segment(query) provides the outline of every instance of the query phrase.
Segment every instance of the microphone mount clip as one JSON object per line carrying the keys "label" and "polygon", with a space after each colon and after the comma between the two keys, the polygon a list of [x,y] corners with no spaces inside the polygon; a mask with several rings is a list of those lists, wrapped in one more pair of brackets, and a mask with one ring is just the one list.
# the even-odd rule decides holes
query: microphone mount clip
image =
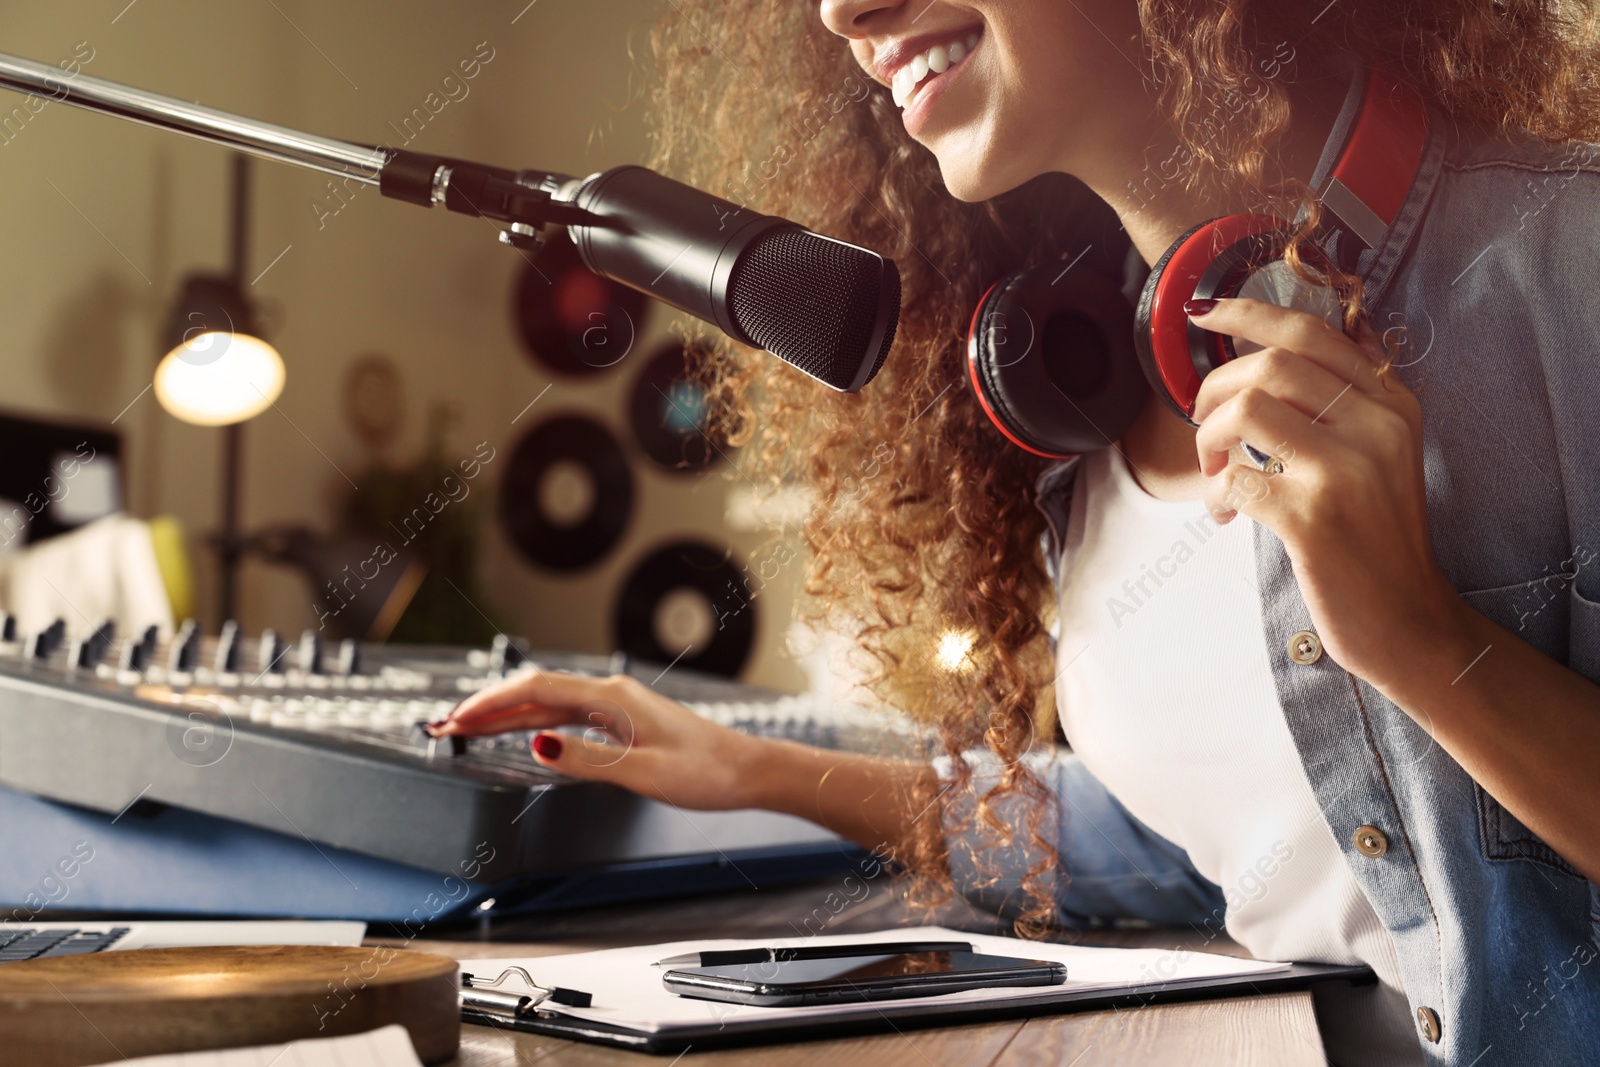
{"label": "microphone mount clip", "polygon": [[605,220],[558,197],[573,180],[569,176],[534,170],[514,171],[459,159],[393,150],[382,167],[378,183],[383,196],[425,206],[442,204],[447,210],[506,224],[508,228],[500,232],[500,241],[517,248],[536,251],[544,243],[538,231],[549,225],[605,225]]}

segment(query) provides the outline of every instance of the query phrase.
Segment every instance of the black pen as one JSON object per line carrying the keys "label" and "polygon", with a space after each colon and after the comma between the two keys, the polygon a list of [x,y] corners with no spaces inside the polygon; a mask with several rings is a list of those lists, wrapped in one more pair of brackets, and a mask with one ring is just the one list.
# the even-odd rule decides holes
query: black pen
{"label": "black pen", "polygon": [[682,966],[707,967],[843,957],[932,952],[974,952],[971,943],[937,941],[932,942],[899,942],[861,943],[846,945],[782,948],[757,948],[734,950],[717,950],[684,954],[657,961],[652,966]]}

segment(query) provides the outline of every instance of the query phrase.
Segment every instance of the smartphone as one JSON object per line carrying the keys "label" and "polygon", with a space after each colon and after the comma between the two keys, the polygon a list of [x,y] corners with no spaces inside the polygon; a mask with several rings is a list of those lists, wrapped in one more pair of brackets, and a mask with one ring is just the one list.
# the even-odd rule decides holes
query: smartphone
{"label": "smartphone", "polygon": [[961,951],[919,951],[863,954],[860,946],[853,946],[839,955],[707,966],[675,968],[662,974],[667,990],[686,997],[774,1007],[809,1006],[862,1001],[912,998],[982,988],[1058,985],[1067,981],[1066,967],[1058,963]]}

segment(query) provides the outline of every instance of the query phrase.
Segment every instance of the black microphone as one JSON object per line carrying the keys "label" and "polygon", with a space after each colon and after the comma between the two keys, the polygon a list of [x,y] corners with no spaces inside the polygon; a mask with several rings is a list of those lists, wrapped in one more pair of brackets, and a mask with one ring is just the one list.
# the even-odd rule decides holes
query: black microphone
{"label": "black microphone", "polygon": [[622,166],[582,179],[531,169],[516,172],[457,159],[390,150],[381,171],[380,188],[384,196],[510,223],[502,239],[519,246],[537,245],[536,227],[549,223],[565,224],[583,262],[592,270],[711,323],[736,340],[766,350],[834,389],[855,393],[878,372],[892,344],[899,314],[900,282],[896,265],[876,252],[814,233],[791,221],[755,212],[639,166]]}
{"label": "black microphone", "polygon": [[753,211],[638,166],[622,166],[592,176],[561,197],[599,221],[572,225],[567,228],[586,266],[717,326],[735,340],[767,351],[836,390],[856,392],[877,374],[892,344],[899,314],[900,280],[896,265],[876,252],[814,233],[788,220]]}

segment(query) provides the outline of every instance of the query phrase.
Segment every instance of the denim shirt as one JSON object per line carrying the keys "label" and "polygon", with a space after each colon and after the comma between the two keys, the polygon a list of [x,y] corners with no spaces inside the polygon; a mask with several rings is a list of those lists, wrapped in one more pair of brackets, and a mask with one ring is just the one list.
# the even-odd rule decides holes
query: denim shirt
{"label": "denim shirt", "polygon": [[[1600,683],[1600,270],[1600,146],[1546,143],[1453,124],[1434,112],[1418,176],[1386,240],[1359,260],[1374,329],[1404,345],[1395,367],[1421,403],[1427,506],[1435,558],[1468,605],[1567,667]],[[1308,666],[1290,660],[1289,636],[1313,627],[1281,540],[1264,525],[1254,525],[1264,641],[1281,707],[1319,806],[1355,877],[1395,942],[1412,1013],[1429,1008],[1439,1019],[1439,1041],[1419,1040],[1428,1062],[1464,1066],[1600,1063],[1600,890],[1494,800],[1401,709],[1324,654]],[[1225,908],[1221,890],[1195,872],[1183,851],[1138,822],[1074,757],[1056,752],[1033,763],[1062,804],[1049,826],[1066,869],[1055,893],[1061,920],[1070,925],[1126,917],[1218,930]],[[1015,909],[1028,856],[1023,845],[976,862],[973,837],[951,836],[951,874],[967,896],[1003,912]],[[1044,548],[1053,581],[1062,581],[1062,551],[1078,457],[1046,468],[1036,483],[1037,503],[1050,522]],[[1377,827],[1389,844],[1376,858],[1356,849],[1359,827]]]}

